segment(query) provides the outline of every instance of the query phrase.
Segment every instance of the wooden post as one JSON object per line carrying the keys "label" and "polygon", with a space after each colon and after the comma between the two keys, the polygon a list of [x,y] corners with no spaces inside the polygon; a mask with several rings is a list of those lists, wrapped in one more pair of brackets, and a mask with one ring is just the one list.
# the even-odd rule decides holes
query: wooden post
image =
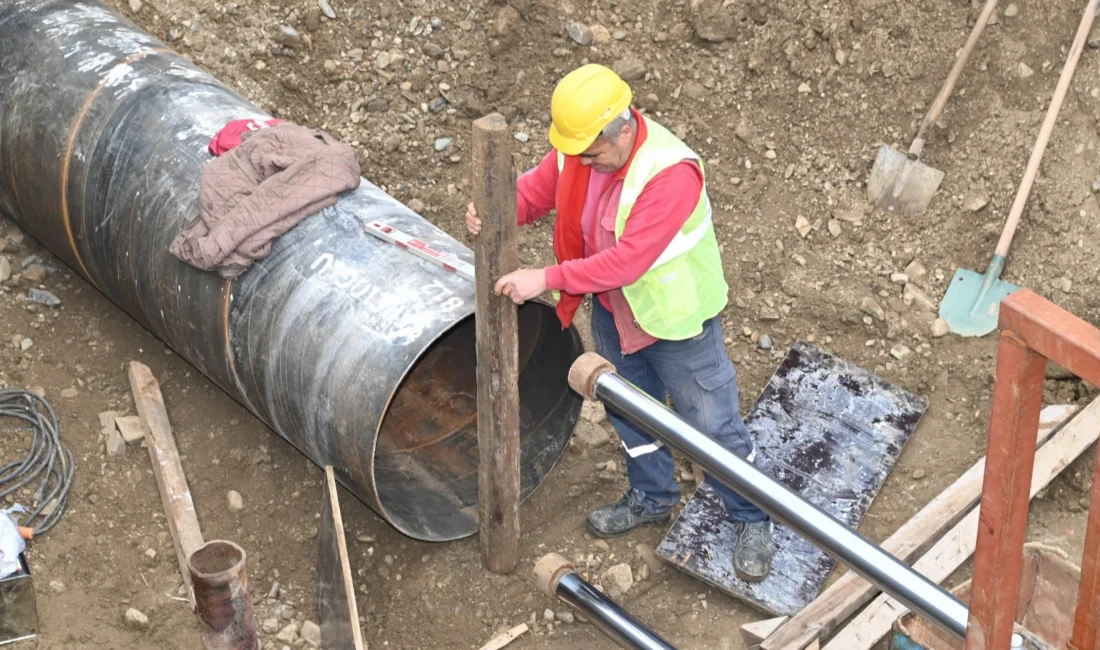
{"label": "wooden post", "polygon": [[192,554],[205,544],[169,421],[159,384],[148,367],[137,361],[130,361],[128,376],[138,412],[144,428],[145,439],[167,518],[167,523],[172,536],[183,580],[187,588],[189,601],[194,608],[194,596],[188,560]]}
{"label": "wooden post", "polygon": [[997,650],[1009,647],[1014,628],[1017,595],[1021,579],[1024,542],[1046,363],[1046,359],[1032,349],[1011,330],[1003,330],[999,343],[987,449],[987,459],[980,509],[966,650]]}
{"label": "wooden post", "polygon": [[477,389],[477,413],[479,453],[479,537],[483,566],[495,573],[511,573],[518,562],[520,482],[517,307],[509,297],[494,295],[493,287],[500,277],[518,268],[516,209],[516,182],[507,123],[502,115],[494,113],[474,121],[471,182],[475,208],[482,223],[482,230],[475,239]]}

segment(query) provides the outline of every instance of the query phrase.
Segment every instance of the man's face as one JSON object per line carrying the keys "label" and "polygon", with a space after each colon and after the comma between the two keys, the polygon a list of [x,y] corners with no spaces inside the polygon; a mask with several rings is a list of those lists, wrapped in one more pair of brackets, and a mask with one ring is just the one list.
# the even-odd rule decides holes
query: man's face
{"label": "man's face", "polygon": [[623,127],[618,136],[614,138],[598,137],[579,157],[582,165],[589,166],[601,173],[612,173],[617,171],[625,165],[629,157],[633,140],[631,127],[629,125]]}

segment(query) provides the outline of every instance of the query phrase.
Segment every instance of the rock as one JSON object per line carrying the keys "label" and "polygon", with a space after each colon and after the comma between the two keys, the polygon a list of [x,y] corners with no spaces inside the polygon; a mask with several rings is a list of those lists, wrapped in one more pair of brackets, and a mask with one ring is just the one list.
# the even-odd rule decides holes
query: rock
{"label": "rock", "polygon": [[60,394],[62,398],[68,399],[72,399],[76,398],[78,394],[78,390],[74,387],[68,387],[61,390]]}
{"label": "rock", "polygon": [[941,318],[936,318],[931,325],[931,335],[935,338],[939,338],[944,336],[949,333],[949,327],[946,321]]}
{"label": "rock", "polygon": [[981,192],[972,192],[966,199],[964,203],[964,209],[971,212],[979,212],[989,204],[989,197]]}
{"label": "rock", "polygon": [[414,198],[409,201],[407,205],[409,209],[418,214],[423,214],[427,206],[419,199]]}
{"label": "rock", "polygon": [[807,94],[813,91],[811,87],[808,83],[804,82],[799,85],[797,90],[801,94]]}
{"label": "rock", "polygon": [[120,457],[125,455],[126,451],[126,443],[119,432],[112,428],[107,434],[106,441],[106,452],[109,457]]}
{"label": "rock", "polygon": [[21,348],[21,343],[24,337],[20,334],[13,334],[10,340],[13,347],[17,348]]}
{"label": "rock", "polygon": [[835,59],[838,65],[845,66],[849,59],[849,54],[846,50],[842,49],[837,49],[835,53]]}
{"label": "rock", "polygon": [[279,31],[275,38],[276,42],[284,46],[293,45],[300,43],[301,37],[298,31],[287,25],[279,25]]}
{"label": "rock", "polygon": [[567,32],[570,38],[576,43],[583,46],[591,45],[595,37],[593,29],[583,23],[573,22],[567,26]]}
{"label": "rock", "polygon": [[646,74],[646,66],[642,61],[636,58],[625,58],[615,62],[612,67],[615,72],[625,81],[635,81],[644,78]]}
{"label": "rock", "polygon": [[812,226],[808,220],[804,216],[800,215],[796,218],[795,227],[801,237],[806,238],[812,229]]}
{"label": "rock", "polygon": [[8,281],[12,275],[12,269],[10,261],[5,256],[0,256],[0,283]]}
{"label": "rock", "polygon": [[885,321],[885,311],[872,297],[864,297],[860,303],[860,309],[862,312],[872,316],[881,321]]}
{"label": "rock", "polygon": [[761,335],[758,342],[758,347],[763,350],[768,350],[772,349],[773,343],[768,335]]}
{"label": "rock", "polygon": [[776,152],[772,149],[766,150],[764,155],[766,159],[775,160],[777,156]]}
{"label": "rock", "polygon": [[581,416],[586,421],[594,423],[599,423],[605,421],[607,417],[605,408],[602,402],[595,400],[585,400],[582,405]]}
{"label": "rock", "polygon": [[530,139],[530,135],[525,132],[516,132],[513,137],[516,140],[522,143],[527,143]]}
{"label": "rock", "polygon": [[747,62],[747,67],[750,72],[759,74],[764,67],[766,62],[764,55],[758,51],[754,51],[749,54]]}
{"label": "rock", "polygon": [[1020,78],[1025,79],[1031,77],[1035,72],[1027,65],[1023,62],[1019,62],[1017,69],[1017,73]]}
{"label": "rock", "polygon": [[268,634],[273,634],[278,633],[280,621],[276,618],[269,618],[263,621],[262,626],[263,631]]}
{"label": "rock", "polygon": [[515,43],[517,39],[517,26],[522,20],[522,15],[514,8],[509,4],[502,7],[498,12],[493,22],[492,28],[490,31],[491,36],[497,39],[497,45],[491,47],[492,50],[497,51],[509,47]]}
{"label": "rock", "polygon": [[293,645],[298,637],[298,625],[294,623],[291,623],[286,626],[277,634],[276,639],[281,642]]}
{"label": "rock", "polygon": [[50,589],[56,593],[62,593],[67,589],[63,582],[56,580],[49,582]]}
{"label": "rock", "polygon": [[602,25],[594,25],[592,28],[595,42],[602,45],[610,43],[612,40],[612,35],[608,28]]}
{"label": "rock", "polygon": [[638,98],[638,103],[640,107],[650,112],[656,111],[659,105],[659,97],[653,93],[649,93],[642,97]]}
{"label": "rock", "polygon": [[30,301],[50,307],[57,307],[61,305],[61,300],[54,294],[48,291],[35,288],[31,288],[25,297]]}
{"label": "rock", "polygon": [[917,287],[911,282],[905,286],[903,293],[903,301],[907,306],[911,306],[915,304],[919,308],[935,313],[937,311],[935,302],[922,290]]}
{"label": "rock", "polygon": [[634,550],[636,556],[654,573],[658,573],[664,569],[664,565],[657,556],[653,547],[647,544],[641,543],[635,545]]}
{"label": "rock", "polygon": [[767,321],[775,321],[780,320],[780,316],[778,311],[773,308],[765,306],[761,308],[760,313],[760,319]]}
{"label": "rock", "polygon": [[704,86],[697,81],[689,80],[684,83],[682,92],[686,97],[696,100],[703,98],[707,92]]}
{"label": "rock", "polygon": [[433,145],[436,152],[442,152],[450,148],[453,142],[453,138],[447,137],[440,137],[435,140]]}
{"label": "rock", "polygon": [[227,494],[228,507],[231,512],[239,512],[244,509],[243,498],[240,493],[234,490],[230,490]]}
{"label": "rock", "polygon": [[839,220],[835,219],[830,219],[827,223],[827,228],[830,234],[835,238],[839,236],[842,232],[842,228]]}
{"label": "rock", "polygon": [[891,273],[890,278],[891,282],[895,284],[904,285],[908,284],[910,280],[908,274],[903,273],[894,272],[896,273]]}
{"label": "rock", "polygon": [[[281,590],[281,584],[277,581],[273,581],[270,589],[267,595],[269,599],[276,599],[279,597]],[[273,634],[276,630],[272,630]]]}
{"label": "rock", "polygon": [[25,268],[22,275],[24,281],[30,284],[39,284],[46,278],[46,270],[41,264],[34,263]]}
{"label": "rock", "polygon": [[621,563],[610,568],[603,574],[601,582],[605,589],[607,589],[612,599],[617,599],[628,592],[634,583],[632,570],[629,564]]}
{"label": "rock", "polygon": [[1065,293],[1070,293],[1072,288],[1072,281],[1069,277],[1064,277],[1056,281],[1056,285]]}
{"label": "rock", "polygon": [[444,20],[440,17],[436,16],[431,18],[429,23],[433,30],[437,30],[442,28],[444,24]]}
{"label": "rock", "polygon": [[556,618],[561,621],[565,623],[570,624],[575,621],[575,616],[572,611],[568,610],[563,610],[556,613]]}
{"label": "rock", "polygon": [[132,629],[141,630],[147,629],[149,625],[149,621],[146,615],[136,609],[131,607],[125,613],[124,617],[126,625]]}
{"label": "rock", "polygon": [[311,621],[307,621],[302,624],[300,634],[301,638],[305,640],[311,647],[316,648],[321,646],[321,632],[319,626],[315,623]]}
{"label": "rock", "polygon": [[911,350],[906,346],[902,344],[898,344],[891,349],[890,354],[895,358],[899,360],[903,360],[911,354]]}
{"label": "rock", "polygon": [[914,480],[920,480],[925,478],[926,474],[925,470],[918,468],[913,471],[911,475]]}
{"label": "rock", "polygon": [[553,622],[555,619],[555,613],[550,609],[548,608],[544,610],[543,616],[543,620],[547,622]]}
{"label": "rock", "polygon": [[19,346],[21,351],[25,351],[33,346],[33,340],[29,338],[23,338],[20,342]]}
{"label": "rock", "polygon": [[927,275],[927,271],[923,265],[919,260],[913,259],[905,268],[904,273],[909,278],[909,282],[921,284]]}
{"label": "rock", "polygon": [[1016,17],[1019,11],[1017,6],[1015,3],[1011,3],[1004,9],[1004,17],[1009,18]]}
{"label": "rock", "polygon": [[734,32],[734,17],[733,12],[724,8],[722,0],[692,0],[690,5],[692,12],[692,22],[696,35],[703,40],[713,42],[722,42],[732,37]]}
{"label": "rock", "polygon": [[114,428],[116,419],[119,414],[115,411],[106,411],[98,414],[98,419],[100,424],[100,428],[103,429]]}
{"label": "rock", "polygon": [[323,64],[324,70],[326,75],[333,76],[337,74],[339,69],[339,64],[334,60],[325,60]]}
{"label": "rock", "polygon": [[336,19],[336,15],[328,0],[318,0],[318,6],[323,14],[328,18],[332,20]]}
{"label": "rock", "polygon": [[605,552],[610,552],[611,550],[610,544],[604,540],[596,540],[593,544],[594,547],[599,550]]}
{"label": "rock", "polygon": [[115,424],[122,438],[128,443],[133,443],[140,442],[144,437],[144,430],[139,416],[124,416],[116,418]]}
{"label": "rock", "polygon": [[25,270],[30,266],[40,261],[38,255],[30,255],[22,260],[20,268]]}
{"label": "rock", "polygon": [[607,444],[610,440],[610,434],[601,425],[590,422],[582,422],[578,423],[575,429],[575,435],[577,440],[586,447],[591,448],[597,448]]}
{"label": "rock", "polygon": [[144,2],[141,0],[129,0],[129,6],[131,11],[136,14],[142,10],[144,6]]}

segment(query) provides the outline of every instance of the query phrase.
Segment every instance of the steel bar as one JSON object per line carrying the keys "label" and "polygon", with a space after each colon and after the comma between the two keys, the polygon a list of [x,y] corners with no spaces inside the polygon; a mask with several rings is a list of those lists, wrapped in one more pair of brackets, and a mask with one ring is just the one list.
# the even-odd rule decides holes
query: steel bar
{"label": "steel bar", "polygon": [[686,455],[718,481],[737,491],[773,517],[804,536],[884,591],[926,617],[960,640],[966,636],[968,615],[967,607],[954,596],[805,500],[746,461],[727,450],[693,427],[673,411],[613,372],[611,365],[594,353],[586,353],[575,362],[570,372],[570,383],[573,388],[590,399],[596,399],[655,438]]}
{"label": "steel bar", "polygon": [[606,635],[622,647],[634,650],[677,650],[673,646],[628,613],[576,573],[574,567],[559,555],[552,553],[542,557],[535,567],[536,582],[541,590],[549,596],[560,600],[585,617]]}
{"label": "steel bar", "polygon": [[[13,220],[116,305],[321,467],[332,465],[337,480],[401,532],[429,542],[451,540],[478,532],[478,463],[473,282],[366,232],[371,223],[384,222],[444,258],[473,262],[472,251],[366,179],[332,205],[278,237],[268,255],[232,282],[185,264],[169,253],[169,244],[198,213],[199,188],[211,138],[229,121],[271,117],[97,0],[0,0],[0,214]],[[563,330],[550,305],[531,301],[519,308],[519,357],[521,498],[529,497],[561,457],[582,405],[564,381],[570,363],[581,351],[576,329]]]}

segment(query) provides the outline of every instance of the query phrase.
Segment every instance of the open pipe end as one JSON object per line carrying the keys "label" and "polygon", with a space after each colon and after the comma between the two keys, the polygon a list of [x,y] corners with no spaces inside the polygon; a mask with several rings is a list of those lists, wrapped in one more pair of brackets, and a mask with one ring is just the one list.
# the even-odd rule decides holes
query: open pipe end
{"label": "open pipe end", "polygon": [[614,371],[614,366],[608,361],[594,352],[586,352],[576,359],[570,369],[568,376],[568,382],[572,389],[587,399],[595,399],[594,389],[597,380],[603,373]]}
{"label": "open pipe end", "polygon": [[536,563],[533,571],[538,589],[552,598],[557,598],[556,590],[560,579],[566,574],[575,571],[575,567],[559,554],[551,553],[544,556]]}

